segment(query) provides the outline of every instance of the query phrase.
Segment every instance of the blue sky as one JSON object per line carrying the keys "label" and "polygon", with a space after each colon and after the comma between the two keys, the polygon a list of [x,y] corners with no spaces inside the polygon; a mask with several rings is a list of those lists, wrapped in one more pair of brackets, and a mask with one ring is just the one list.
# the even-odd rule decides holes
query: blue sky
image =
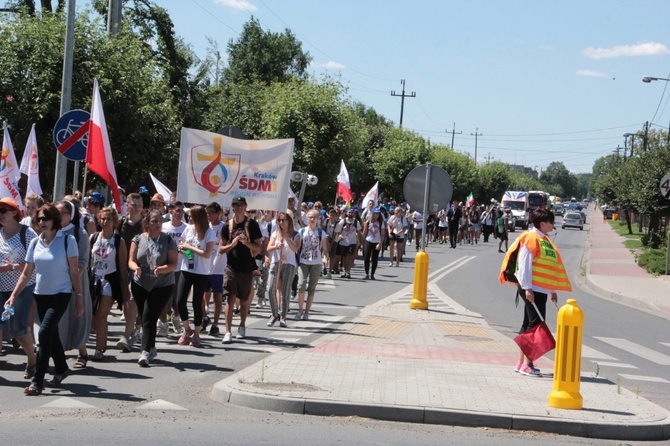
{"label": "blue sky", "polygon": [[660,0],[609,1],[435,0],[334,0],[157,0],[171,15],[178,33],[200,57],[205,57],[209,38],[217,42],[223,54],[230,39],[237,39],[244,23],[253,16],[259,19],[263,28],[278,33],[289,27],[314,59],[310,71],[318,76],[325,72],[340,77],[352,99],[364,103],[397,124],[400,116],[400,98],[391,96],[391,91],[402,92],[401,78],[406,80],[406,93],[416,92],[416,98],[405,98],[403,126],[437,143],[451,144],[453,123],[456,129],[454,149],[474,157],[477,131],[477,163],[485,163],[487,159],[526,165],[540,171],[553,161],[561,161],[574,173],[591,172],[594,161],[624,144],[623,133],[641,131],[646,120],[655,128],[667,129],[670,121],[670,85],[665,81],[642,83],[643,75],[670,78],[669,2]]}

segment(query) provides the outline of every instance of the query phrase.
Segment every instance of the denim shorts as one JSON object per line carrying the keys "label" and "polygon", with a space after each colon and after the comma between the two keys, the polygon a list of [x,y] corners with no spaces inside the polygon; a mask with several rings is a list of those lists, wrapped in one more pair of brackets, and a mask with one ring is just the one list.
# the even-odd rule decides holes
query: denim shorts
{"label": "denim shorts", "polygon": [[[0,320],[0,328],[5,329],[9,325],[11,337],[21,336],[29,333],[28,319],[34,299],[33,295],[35,284],[32,284],[25,287],[23,291],[17,296],[14,302],[14,314],[9,321],[1,322]],[[11,292],[0,292],[0,304],[4,312],[4,306],[11,294]]]}

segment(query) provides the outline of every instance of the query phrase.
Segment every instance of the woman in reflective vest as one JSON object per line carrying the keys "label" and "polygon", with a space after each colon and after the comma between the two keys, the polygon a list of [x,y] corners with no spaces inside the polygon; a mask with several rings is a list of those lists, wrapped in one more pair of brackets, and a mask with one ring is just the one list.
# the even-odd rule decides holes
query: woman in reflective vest
{"label": "woman in reflective vest", "polygon": [[[554,229],[554,215],[551,211],[544,209],[538,209],[531,214],[530,220],[533,225],[532,229],[520,235],[508,251],[501,269],[501,283],[508,280],[503,276],[511,256],[518,250],[516,275],[520,289],[520,294],[525,304],[525,317],[521,332],[528,330],[539,324],[541,320],[532,304],[535,303],[543,319],[546,314],[546,303],[549,296],[553,302],[557,302],[557,291],[571,291],[571,285],[561,258],[559,251],[546,234]],[[528,376],[540,376],[540,371],[520,352],[515,371]]]}

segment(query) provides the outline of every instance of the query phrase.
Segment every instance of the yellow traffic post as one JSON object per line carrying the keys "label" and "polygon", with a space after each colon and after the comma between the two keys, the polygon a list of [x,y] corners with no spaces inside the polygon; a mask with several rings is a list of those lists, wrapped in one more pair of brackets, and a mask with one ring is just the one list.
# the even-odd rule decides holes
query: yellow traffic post
{"label": "yellow traffic post", "polygon": [[583,409],[583,399],[580,393],[581,354],[584,316],[575,299],[568,299],[565,305],[559,310],[557,318],[556,348],[553,385],[553,389],[548,398],[548,403],[550,407],[565,409]]}
{"label": "yellow traffic post", "polygon": [[413,292],[413,296],[410,302],[410,309],[416,309],[427,310],[429,306],[427,299],[427,286],[429,263],[429,256],[423,249],[416,254],[415,259],[414,285]]}

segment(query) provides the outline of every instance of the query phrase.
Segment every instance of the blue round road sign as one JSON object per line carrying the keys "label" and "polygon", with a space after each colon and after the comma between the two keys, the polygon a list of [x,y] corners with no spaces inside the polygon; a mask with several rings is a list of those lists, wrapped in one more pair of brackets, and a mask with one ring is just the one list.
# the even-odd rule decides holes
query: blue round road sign
{"label": "blue round road sign", "polygon": [[77,109],[69,111],[60,117],[55,126],[53,132],[54,142],[58,150],[67,158],[74,161],[80,161],[85,160],[88,141],[88,131],[77,138],[76,132],[84,125],[88,126],[90,118],[90,113],[84,110]]}

